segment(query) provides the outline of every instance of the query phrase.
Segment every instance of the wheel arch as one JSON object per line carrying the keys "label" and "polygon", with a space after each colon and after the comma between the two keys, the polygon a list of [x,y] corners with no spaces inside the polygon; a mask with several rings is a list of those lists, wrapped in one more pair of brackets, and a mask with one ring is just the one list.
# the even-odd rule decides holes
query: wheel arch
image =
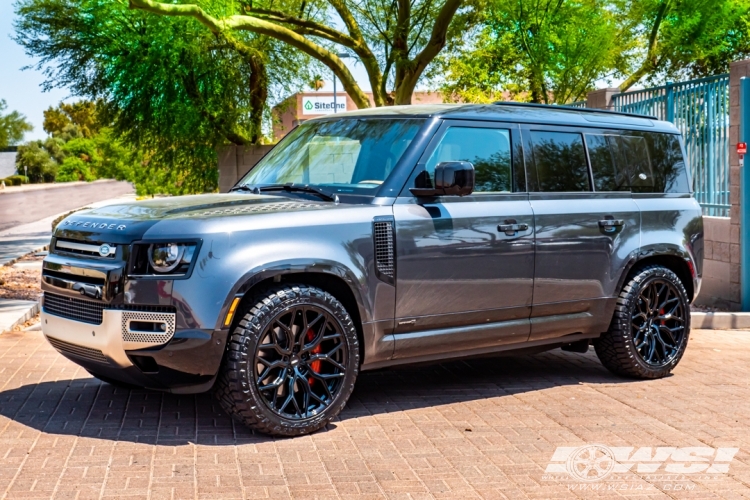
{"label": "wheel arch", "polygon": [[[224,322],[232,302],[237,297],[241,298],[240,307],[256,291],[278,283],[290,283],[303,284],[319,288],[327,292],[341,302],[351,316],[356,328],[360,342],[360,350],[364,349],[362,324],[370,317],[359,287],[359,281],[351,270],[339,263],[333,262],[302,262],[298,261],[267,266],[250,272],[241,278],[235,285],[232,292],[225,298],[218,321],[217,329],[225,328]],[[360,359],[364,359],[364,352],[360,352]],[[234,324],[236,317],[231,321]]]}
{"label": "wheel arch", "polygon": [[692,302],[695,297],[695,280],[694,273],[690,268],[695,269],[690,256],[682,253],[671,252],[669,253],[655,253],[641,254],[639,258],[632,260],[621,276],[616,290],[620,291],[628,279],[641,269],[649,265],[659,265],[671,270],[676,274],[683,284],[688,294],[689,301]]}

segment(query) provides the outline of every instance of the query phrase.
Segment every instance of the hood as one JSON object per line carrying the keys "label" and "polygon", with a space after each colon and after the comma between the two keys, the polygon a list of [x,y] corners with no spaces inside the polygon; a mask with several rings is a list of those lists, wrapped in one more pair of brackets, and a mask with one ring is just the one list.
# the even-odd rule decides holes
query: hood
{"label": "hood", "polygon": [[285,212],[331,208],[335,206],[332,202],[320,202],[303,199],[295,199],[283,196],[259,195],[244,193],[236,194],[215,194],[169,197],[109,205],[93,209],[75,212],[59,223],[55,232],[55,237],[95,242],[128,243],[140,237],[152,226],[161,220],[184,218],[199,219],[225,216]]}

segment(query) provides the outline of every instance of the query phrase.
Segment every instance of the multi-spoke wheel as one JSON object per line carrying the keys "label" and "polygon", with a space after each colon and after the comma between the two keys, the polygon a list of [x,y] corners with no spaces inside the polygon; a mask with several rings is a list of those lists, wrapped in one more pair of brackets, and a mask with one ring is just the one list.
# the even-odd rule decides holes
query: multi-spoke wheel
{"label": "multi-spoke wheel", "polygon": [[625,285],[619,297],[610,328],[594,344],[599,358],[607,368],[618,374],[642,378],[658,378],[667,375],[679,362],[687,345],[690,327],[689,301],[683,284],[674,272],[661,266],[647,266],[636,272]]}
{"label": "multi-spoke wheel", "polygon": [[351,392],[359,369],[359,348],[356,330],[350,316],[342,304],[329,294],[319,289],[302,285],[289,285],[269,290],[249,300],[232,335],[216,388],[216,393],[225,410],[251,427],[272,435],[297,435],[312,432],[324,426],[342,410]]}

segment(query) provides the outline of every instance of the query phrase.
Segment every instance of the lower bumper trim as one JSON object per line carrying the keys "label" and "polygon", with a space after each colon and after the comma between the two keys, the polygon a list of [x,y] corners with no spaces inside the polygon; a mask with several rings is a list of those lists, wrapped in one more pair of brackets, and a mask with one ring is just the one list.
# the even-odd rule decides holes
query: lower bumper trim
{"label": "lower bumper trim", "polygon": [[52,337],[47,337],[50,344],[56,349],[64,354],[87,360],[109,365],[110,363],[109,359],[105,356],[101,350],[84,347],[59,340]]}

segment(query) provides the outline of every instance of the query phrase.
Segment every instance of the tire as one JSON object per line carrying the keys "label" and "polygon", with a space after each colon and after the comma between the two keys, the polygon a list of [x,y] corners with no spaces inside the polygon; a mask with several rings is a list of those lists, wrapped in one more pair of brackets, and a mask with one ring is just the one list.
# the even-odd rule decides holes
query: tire
{"label": "tire", "polygon": [[294,436],[311,433],[323,427],[341,412],[352,392],[360,366],[359,340],[352,318],[341,303],[327,292],[307,285],[283,285],[268,289],[251,297],[247,301],[229,340],[214,392],[224,410],[242,423],[260,432],[274,436]]}
{"label": "tire", "polygon": [[613,373],[624,376],[642,379],[656,379],[668,375],[679,362],[687,346],[690,330],[690,307],[687,293],[683,284],[674,272],[662,266],[650,265],[636,270],[629,278],[619,295],[609,330],[594,342],[596,352],[603,365]]}

